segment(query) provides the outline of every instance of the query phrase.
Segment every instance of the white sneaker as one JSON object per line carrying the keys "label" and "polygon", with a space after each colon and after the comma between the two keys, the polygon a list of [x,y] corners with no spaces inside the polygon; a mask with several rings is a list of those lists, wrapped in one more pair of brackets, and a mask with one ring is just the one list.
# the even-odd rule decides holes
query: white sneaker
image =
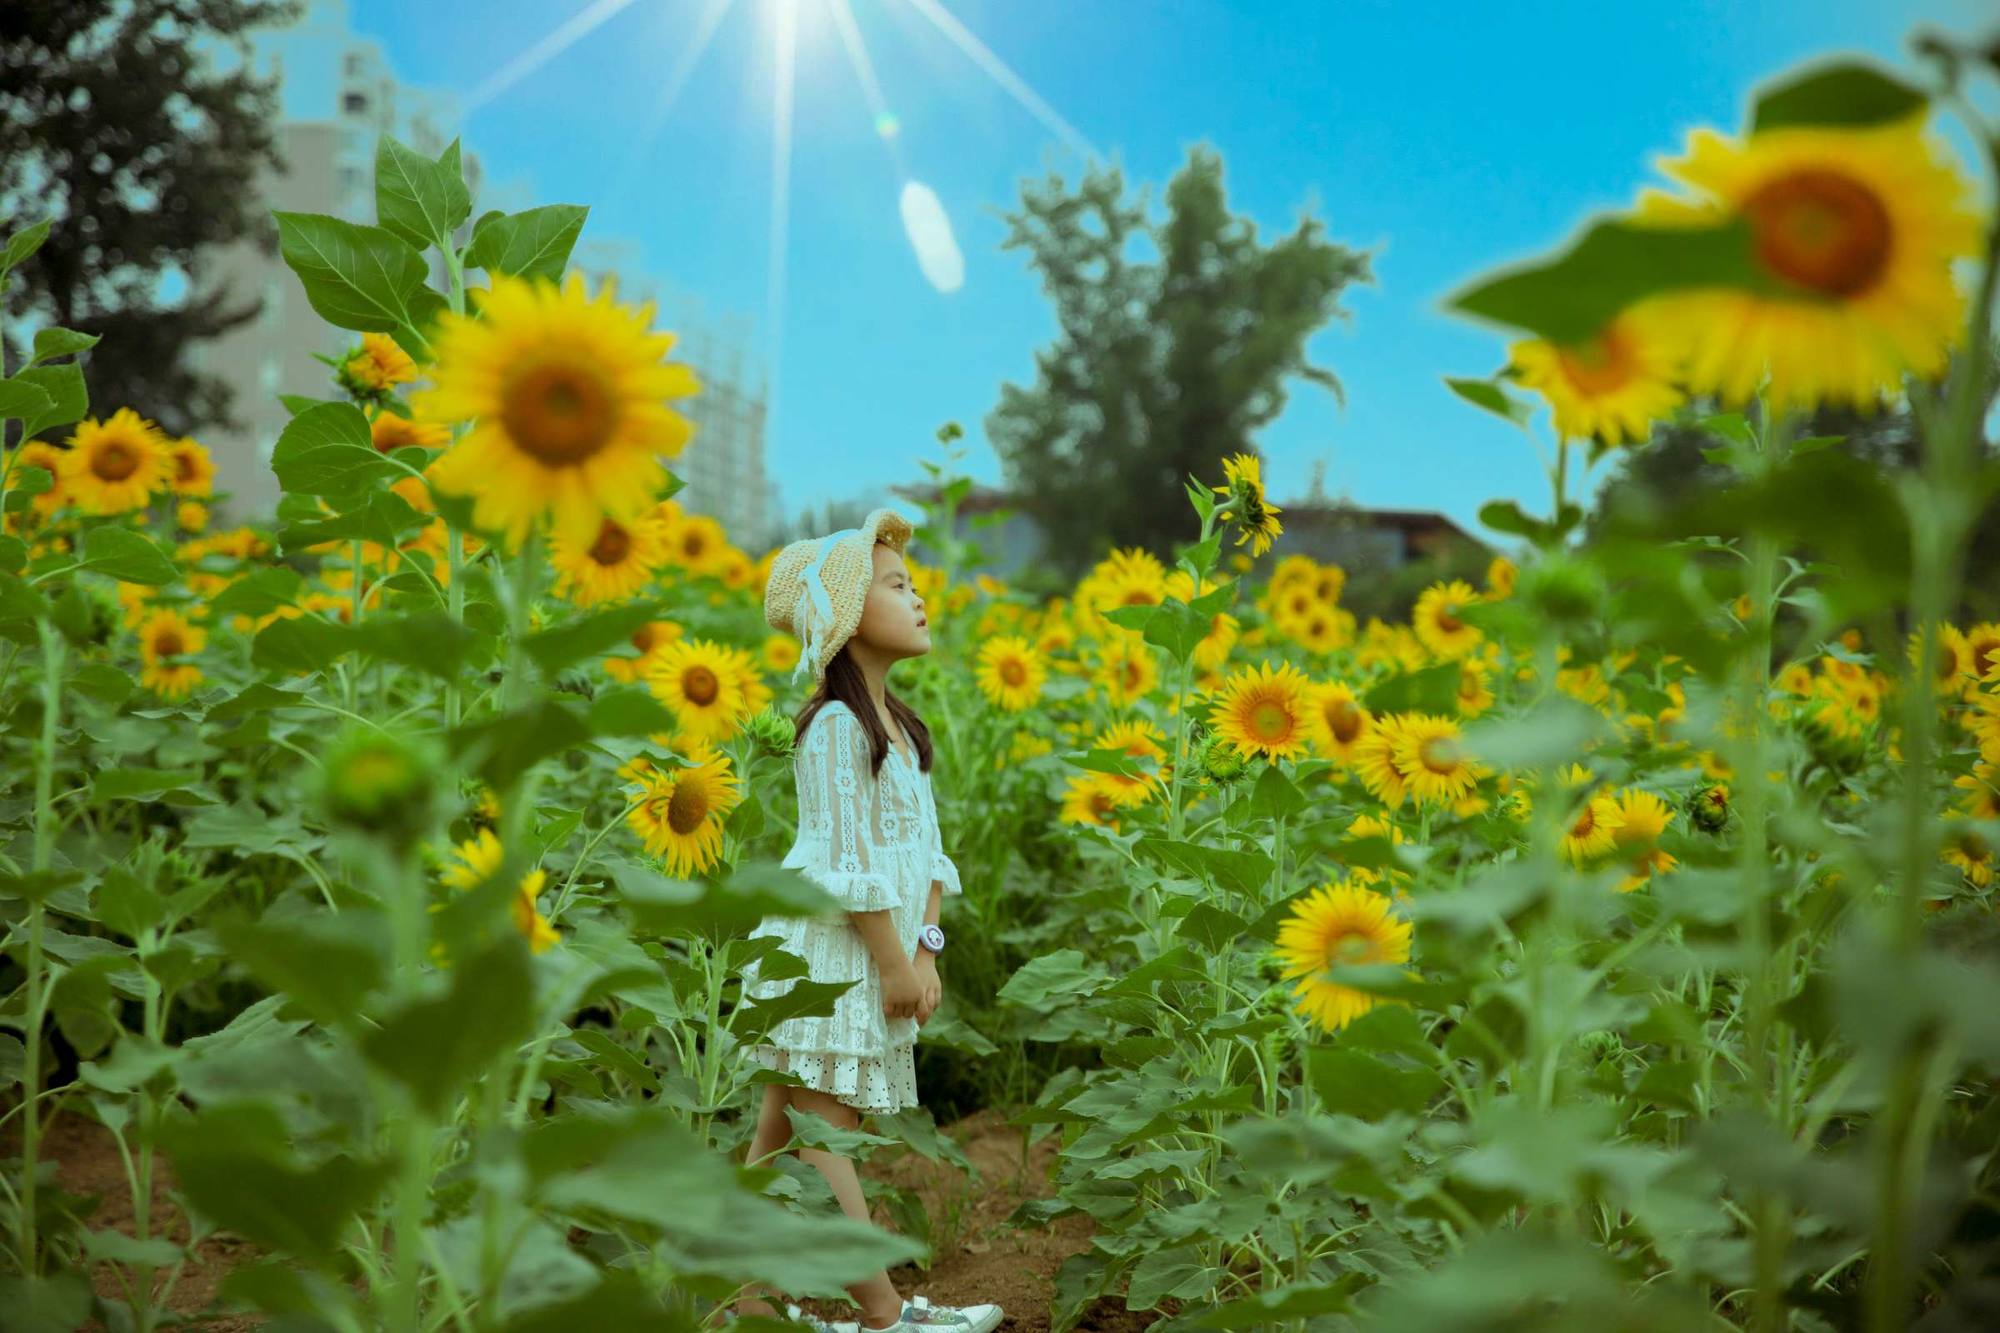
{"label": "white sneaker", "polygon": [[992,1333],[1002,1322],[1005,1313],[998,1304],[985,1303],[961,1307],[933,1304],[926,1296],[916,1295],[905,1303],[897,1323],[878,1329],[871,1328],[857,1320],[837,1322],[831,1326],[831,1333]]}

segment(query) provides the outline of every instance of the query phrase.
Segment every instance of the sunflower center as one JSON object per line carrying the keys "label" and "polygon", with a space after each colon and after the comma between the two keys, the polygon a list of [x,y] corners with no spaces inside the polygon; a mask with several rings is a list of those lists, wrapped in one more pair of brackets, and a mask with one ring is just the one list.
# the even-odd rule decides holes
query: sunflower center
{"label": "sunflower center", "polygon": [[185,452],[174,455],[177,480],[183,483],[192,482],[196,477],[196,471],[194,458],[191,452]]}
{"label": "sunflower center", "polygon": [[107,482],[123,481],[135,473],[141,464],[137,452],[121,442],[110,442],[99,447],[92,457],[91,470],[96,477]]}
{"label": "sunflower center", "polygon": [[706,793],[696,784],[684,781],[676,787],[667,804],[666,821],[669,828],[678,835],[688,836],[700,827],[709,814],[710,806]]}
{"label": "sunflower center", "polygon": [[689,559],[697,559],[704,553],[706,544],[704,536],[697,530],[691,530],[682,537],[682,550],[685,557]]}
{"label": "sunflower center", "polygon": [[688,668],[682,678],[682,693],[692,703],[698,706],[706,706],[714,703],[719,693],[719,681],[712,669],[702,666]]}
{"label": "sunflower center", "polygon": [[1144,589],[1132,589],[1125,594],[1122,605],[1130,606],[1154,605],[1151,595]]}
{"label": "sunflower center", "polygon": [[1262,741],[1269,743],[1282,741],[1289,737],[1292,723],[1291,713],[1279,701],[1266,699],[1254,703],[1248,713],[1249,729]]}
{"label": "sunflower center", "polygon": [[1782,277],[1830,297],[1851,297],[1872,287],[1886,270],[1892,250],[1893,232],[1890,216],[1877,194],[1851,177],[1826,169],[1808,168],[1778,178],[1757,189],[1745,203],[1759,259]]}
{"label": "sunflower center", "polygon": [[1448,737],[1434,736],[1425,739],[1419,748],[1419,760],[1425,769],[1434,774],[1447,775],[1456,773],[1460,767],[1456,749]]}
{"label": "sunflower center", "polygon": [[1358,964],[1371,962],[1375,955],[1375,947],[1369,937],[1362,933],[1351,931],[1340,931],[1328,943],[1327,956],[1329,965]]}
{"label": "sunflower center", "polygon": [[1137,661],[1128,660],[1120,666],[1120,679],[1123,689],[1129,692],[1136,691],[1141,683],[1141,672]]}
{"label": "sunflower center", "polygon": [[1588,395],[1603,394],[1622,387],[1630,378],[1634,364],[1629,345],[1623,337],[1612,331],[1606,330],[1583,342],[1561,347],[1557,350],[1557,359],[1564,372],[1577,389]]}
{"label": "sunflower center", "polygon": [[1018,660],[1010,659],[1000,664],[999,675],[1004,684],[1012,688],[1018,688],[1025,684],[1027,676],[1026,667]]}
{"label": "sunflower center", "polygon": [[1573,838],[1580,839],[1589,837],[1595,829],[1595,819],[1594,812],[1587,803],[1581,813],[1571,827],[1570,833]]}
{"label": "sunflower center", "polygon": [[1457,603],[1448,603],[1439,609],[1435,617],[1436,627],[1448,633],[1456,632],[1463,627],[1463,623],[1456,615]]}
{"label": "sunflower center", "polygon": [[1361,730],[1362,722],[1360,712],[1350,700],[1335,700],[1326,710],[1328,725],[1336,739],[1343,744],[1353,741]]}
{"label": "sunflower center", "polygon": [[172,657],[186,652],[184,640],[177,630],[160,630],[155,636],[153,645],[156,655],[163,657]]}
{"label": "sunflower center", "polygon": [[615,566],[624,561],[631,551],[632,544],[629,532],[618,524],[607,519],[602,525],[595,542],[589,552],[590,559],[603,566]]}
{"label": "sunflower center", "polygon": [[517,373],[503,390],[501,419],[510,437],[521,450],[546,466],[558,468],[579,465],[607,446],[617,424],[616,405],[601,378],[580,367],[558,361],[534,364]]}
{"label": "sunflower center", "polygon": [[656,631],[652,625],[648,624],[641,627],[630,636],[630,643],[642,654],[649,652],[654,644]]}

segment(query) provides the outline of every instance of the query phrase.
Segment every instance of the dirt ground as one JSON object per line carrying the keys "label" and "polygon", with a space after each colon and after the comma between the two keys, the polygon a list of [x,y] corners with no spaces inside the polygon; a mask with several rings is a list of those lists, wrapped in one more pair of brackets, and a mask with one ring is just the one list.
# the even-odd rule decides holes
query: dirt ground
{"label": "dirt ground", "polygon": [[[943,1127],[981,1173],[976,1188],[962,1170],[907,1154],[864,1162],[862,1175],[916,1191],[937,1229],[938,1256],[928,1274],[909,1264],[890,1271],[904,1297],[922,1294],[939,1304],[999,1303],[1007,1313],[1003,1333],[1047,1333],[1054,1276],[1065,1258],[1088,1247],[1091,1222],[1081,1214],[1061,1218],[1043,1230],[1017,1230],[1004,1221],[1022,1201],[1051,1194],[1047,1181],[1057,1145],[1053,1135],[1033,1145],[1023,1168],[1020,1130],[990,1109]],[[77,1116],[64,1114],[45,1130],[42,1157],[58,1162],[58,1183],[65,1191],[103,1196],[90,1225],[133,1233],[133,1210],[116,1143],[103,1127]],[[232,1269],[260,1257],[258,1248],[220,1231],[204,1239],[178,1279],[167,1305],[177,1315],[194,1318],[212,1306],[217,1287]],[[1157,1314],[1127,1312],[1119,1299],[1104,1299],[1089,1309],[1080,1327],[1088,1333],[1136,1333],[1161,1317]],[[185,1245],[189,1234],[186,1221],[168,1197],[174,1183],[170,1165],[156,1161],[154,1233]],[[218,1333],[239,1333],[262,1325],[261,1316],[217,1314],[187,1325]],[[118,1273],[106,1263],[92,1277],[99,1294],[120,1299],[124,1293]],[[853,1319],[853,1307],[807,1302],[825,1317]],[[876,1222],[894,1226],[879,1205]],[[8,1134],[11,1148],[18,1153],[18,1135]]]}

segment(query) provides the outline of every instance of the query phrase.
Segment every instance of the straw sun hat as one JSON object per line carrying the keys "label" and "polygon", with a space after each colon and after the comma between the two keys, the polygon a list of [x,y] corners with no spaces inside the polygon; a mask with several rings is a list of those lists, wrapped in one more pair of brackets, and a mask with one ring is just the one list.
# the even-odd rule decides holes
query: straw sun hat
{"label": "straw sun hat", "polygon": [[790,633],[801,639],[801,655],[792,679],[810,671],[816,685],[823,677],[827,664],[858,628],[873,575],[872,547],[879,541],[902,554],[913,531],[911,522],[889,507],[872,510],[859,527],[789,543],[773,560],[765,590],[764,610],[767,622],[775,629]]}

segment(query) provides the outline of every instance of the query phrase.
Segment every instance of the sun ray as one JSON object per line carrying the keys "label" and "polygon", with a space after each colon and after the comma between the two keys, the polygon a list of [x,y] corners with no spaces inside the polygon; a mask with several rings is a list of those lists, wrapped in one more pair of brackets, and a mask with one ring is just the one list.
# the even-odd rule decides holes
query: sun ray
{"label": "sun ray", "polygon": [[1088,160],[1098,160],[1101,156],[1091,144],[957,19],[934,0],[905,0],[908,4],[957,46],[1004,90],[1073,149]]}
{"label": "sun ray", "polygon": [[[875,70],[847,0],[826,0],[848,60],[862,88],[872,121],[878,128],[890,122],[890,114],[881,90]],[[898,146],[892,137],[878,134],[890,156],[899,180],[907,178],[908,171]]]}
{"label": "sun ray", "polygon": [[643,125],[631,142],[624,165],[611,182],[605,203],[605,211],[610,212],[610,206],[638,176],[638,172],[662,129],[669,114],[720,24],[736,0],[709,0],[694,32],[683,47]]}
{"label": "sun ray", "polygon": [[493,99],[517,82],[538,70],[551,59],[632,4],[635,0],[598,0],[575,15],[508,62],[469,94],[461,111],[466,115]]}
{"label": "sun ray", "polygon": [[775,63],[772,141],[772,195],[767,273],[767,321],[769,325],[768,396],[766,407],[766,439],[776,439],[782,383],[781,372],[786,258],[789,217],[789,185],[798,13],[797,0],[780,0],[775,36]]}

